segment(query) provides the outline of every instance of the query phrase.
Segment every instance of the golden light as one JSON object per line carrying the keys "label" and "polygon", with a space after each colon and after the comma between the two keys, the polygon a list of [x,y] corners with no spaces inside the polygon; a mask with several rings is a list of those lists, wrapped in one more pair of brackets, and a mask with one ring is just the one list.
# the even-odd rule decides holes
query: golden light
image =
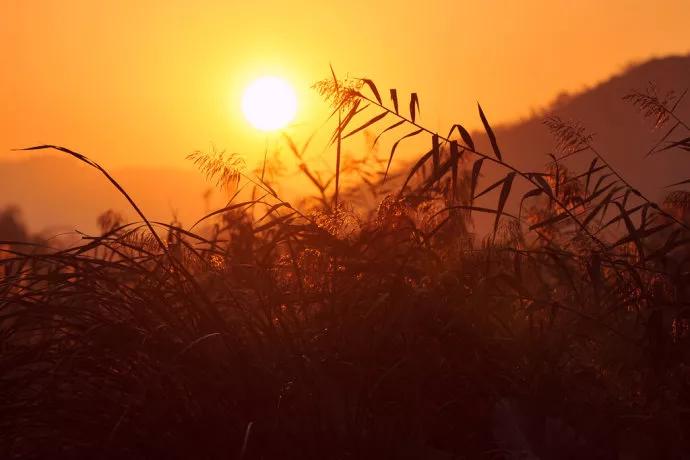
{"label": "golden light", "polygon": [[242,108],[245,118],[256,128],[263,131],[272,131],[285,127],[295,116],[297,109],[297,99],[294,89],[283,79],[272,76],[266,76],[256,80],[247,87],[242,98]]}

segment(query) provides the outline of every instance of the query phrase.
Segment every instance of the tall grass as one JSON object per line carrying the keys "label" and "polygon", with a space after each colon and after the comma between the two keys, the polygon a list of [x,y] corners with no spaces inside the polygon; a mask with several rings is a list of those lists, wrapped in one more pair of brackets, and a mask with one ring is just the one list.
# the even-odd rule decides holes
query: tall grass
{"label": "tall grass", "polygon": [[[481,107],[477,111],[493,151],[480,152],[466,128],[456,123],[445,137],[426,128],[419,119],[419,97],[414,93],[403,111],[396,90],[390,90],[390,106],[370,79],[341,81],[334,76],[315,85],[333,105],[336,170],[325,181],[291,138],[286,143],[317,194],[301,207],[281,199],[271,178],[245,175],[236,156],[195,153],[191,158],[209,178],[230,191],[230,203],[189,227],[150,221],[106,170],[85,156],[62,147],[42,146],[33,149],[55,148],[97,169],[130,201],[143,222],[125,224],[105,215],[100,236],[85,236],[83,245],[61,250],[32,250],[4,245],[0,285],[0,453],[5,458],[439,458],[681,458],[688,447],[688,251],[687,196],[678,190],[661,206],[649,200],[618,174],[580,126],[552,118],[547,123],[561,142],[547,171],[522,171],[511,164]],[[344,147],[348,138],[374,132],[373,144],[391,146],[387,156],[349,162]],[[406,174],[398,174],[394,158],[409,138],[427,136],[429,145]],[[364,182],[379,204],[370,213],[353,204],[357,190],[342,187],[347,174]],[[650,116],[674,120],[674,109],[660,99],[640,101],[632,100]],[[685,125],[678,119],[659,147],[684,148],[688,139],[675,137]],[[480,214],[492,218],[485,235],[471,231]],[[588,169],[580,171],[569,160],[591,155]],[[487,168],[500,180],[485,184]]]}

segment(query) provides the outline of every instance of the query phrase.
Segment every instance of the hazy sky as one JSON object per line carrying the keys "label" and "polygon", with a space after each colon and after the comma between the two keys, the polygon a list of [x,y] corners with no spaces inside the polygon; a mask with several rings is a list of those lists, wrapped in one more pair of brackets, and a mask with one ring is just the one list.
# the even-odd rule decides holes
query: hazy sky
{"label": "hazy sky", "polygon": [[39,143],[58,143],[78,149],[112,167],[135,163],[181,165],[187,152],[213,145],[251,155],[262,151],[265,139],[242,119],[239,107],[240,90],[254,77],[267,73],[285,76],[299,89],[300,101],[297,136],[303,135],[323,117],[323,107],[308,87],[316,80],[329,76],[329,61],[341,75],[372,77],[382,89],[395,85],[401,91],[418,90],[421,98],[422,117],[427,125],[440,129],[457,120],[471,128],[478,126],[474,103],[479,99],[493,123],[514,120],[549,102],[562,90],[577,91],[623,69],[631,61],[690,51],[690,0],[618,1],[587,0],[571,1],[379,1],[375,0],[321,1],[104,1],[82,0],[40,1],[0,0],[0,152],[10,158],[9,148]]}

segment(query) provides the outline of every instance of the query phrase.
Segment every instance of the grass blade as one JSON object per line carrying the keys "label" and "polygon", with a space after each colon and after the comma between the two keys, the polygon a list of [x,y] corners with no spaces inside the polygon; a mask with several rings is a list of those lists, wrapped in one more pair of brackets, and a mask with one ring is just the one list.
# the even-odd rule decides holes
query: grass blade
{"label": "grass blade", "polygon": [[384,176],[384,181],[386,180],[395,152],[398,146],[402,141],[406,139],[417,135],[423,132],[423,129],[418,129],[404,136],[394,143],[389,158]]}
{"label": "grass blade", "polygon": [[413,123],[416,121],[416,115],[419,110],[419,103],[418,96],[416,92],[413,92],[411,95],[409,107],[410,111],[410,116]]}
{"label": "grass blade", "polygon": [[355,134],[369,127],[384,118],[384,117],[390,113],[386,111],[374,117],[368,121],[364,124],[354,129],[346,134],[342,138],[343,140],[350,137]]}
{"label": "grass blade", "polygon": [[390,89],[390,96],[393,102],[396,115],[397,114],[399,114],[399,107],[397,94],[397,90],[395,89]]}
{"label": "grass blade", "polygon": [[480,173],[484,160],[484,158],[479,158],[481,159],[476,160],[472,167],[471,180],[471,185],[470,194],[472,203],[474,199],[474,194],[477,186]]}
{"label": "grass blade", "polygon": [[491,143],[492,148],[495,154],[499,161],[502,161],[502,156],[492,129],[489,124],[481,107],[478,103],[477,103],[480,116],[482,122],[487,135]]}
{"label": "grass blade", "polygon": [[364,78],[360,80],[365,83],[370,89],[371,91],[374,95],[378,103],[381,105],[383,104],[382,101],[380,94],[376,86],[372,80]]}
{"label": "grass blade", "polygon": [[502,189],[501,189],[493,231],[495,236],[495,234],[498,228],[500,218],[510,193],[512,186],[516,173],[511,171],[504,180]]}
{"label": "grass blade", "polygon": [[406,120],[400,120],[400,121],[393,124],[389,126],[378,134],[375,139],[372,145],[375,146],[383,134],[404,124]]}
{"label": "grass blade", "polygon": [[463,141],[468,148],[473,151],[475,150],[475,146],[473,141],[469,133],[462,125],[458,124],[454,124],[452,128],[451,128],[447,137],[450,139],[452,136],[454,130],[458,131]]}

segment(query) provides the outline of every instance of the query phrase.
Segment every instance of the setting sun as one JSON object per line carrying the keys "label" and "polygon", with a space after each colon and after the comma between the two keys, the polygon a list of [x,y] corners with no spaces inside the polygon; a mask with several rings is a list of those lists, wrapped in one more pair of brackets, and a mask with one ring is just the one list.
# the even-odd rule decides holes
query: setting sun
{"label": "setting sun", "polygon": [[256,80],[245,90],[242,100],[242,108],[245,118],[256,128],[263,131],[271,131],[283,128],[294,118],[297,110],[297,100],[295,92],[288,82],[278,77],[267,76]]}

